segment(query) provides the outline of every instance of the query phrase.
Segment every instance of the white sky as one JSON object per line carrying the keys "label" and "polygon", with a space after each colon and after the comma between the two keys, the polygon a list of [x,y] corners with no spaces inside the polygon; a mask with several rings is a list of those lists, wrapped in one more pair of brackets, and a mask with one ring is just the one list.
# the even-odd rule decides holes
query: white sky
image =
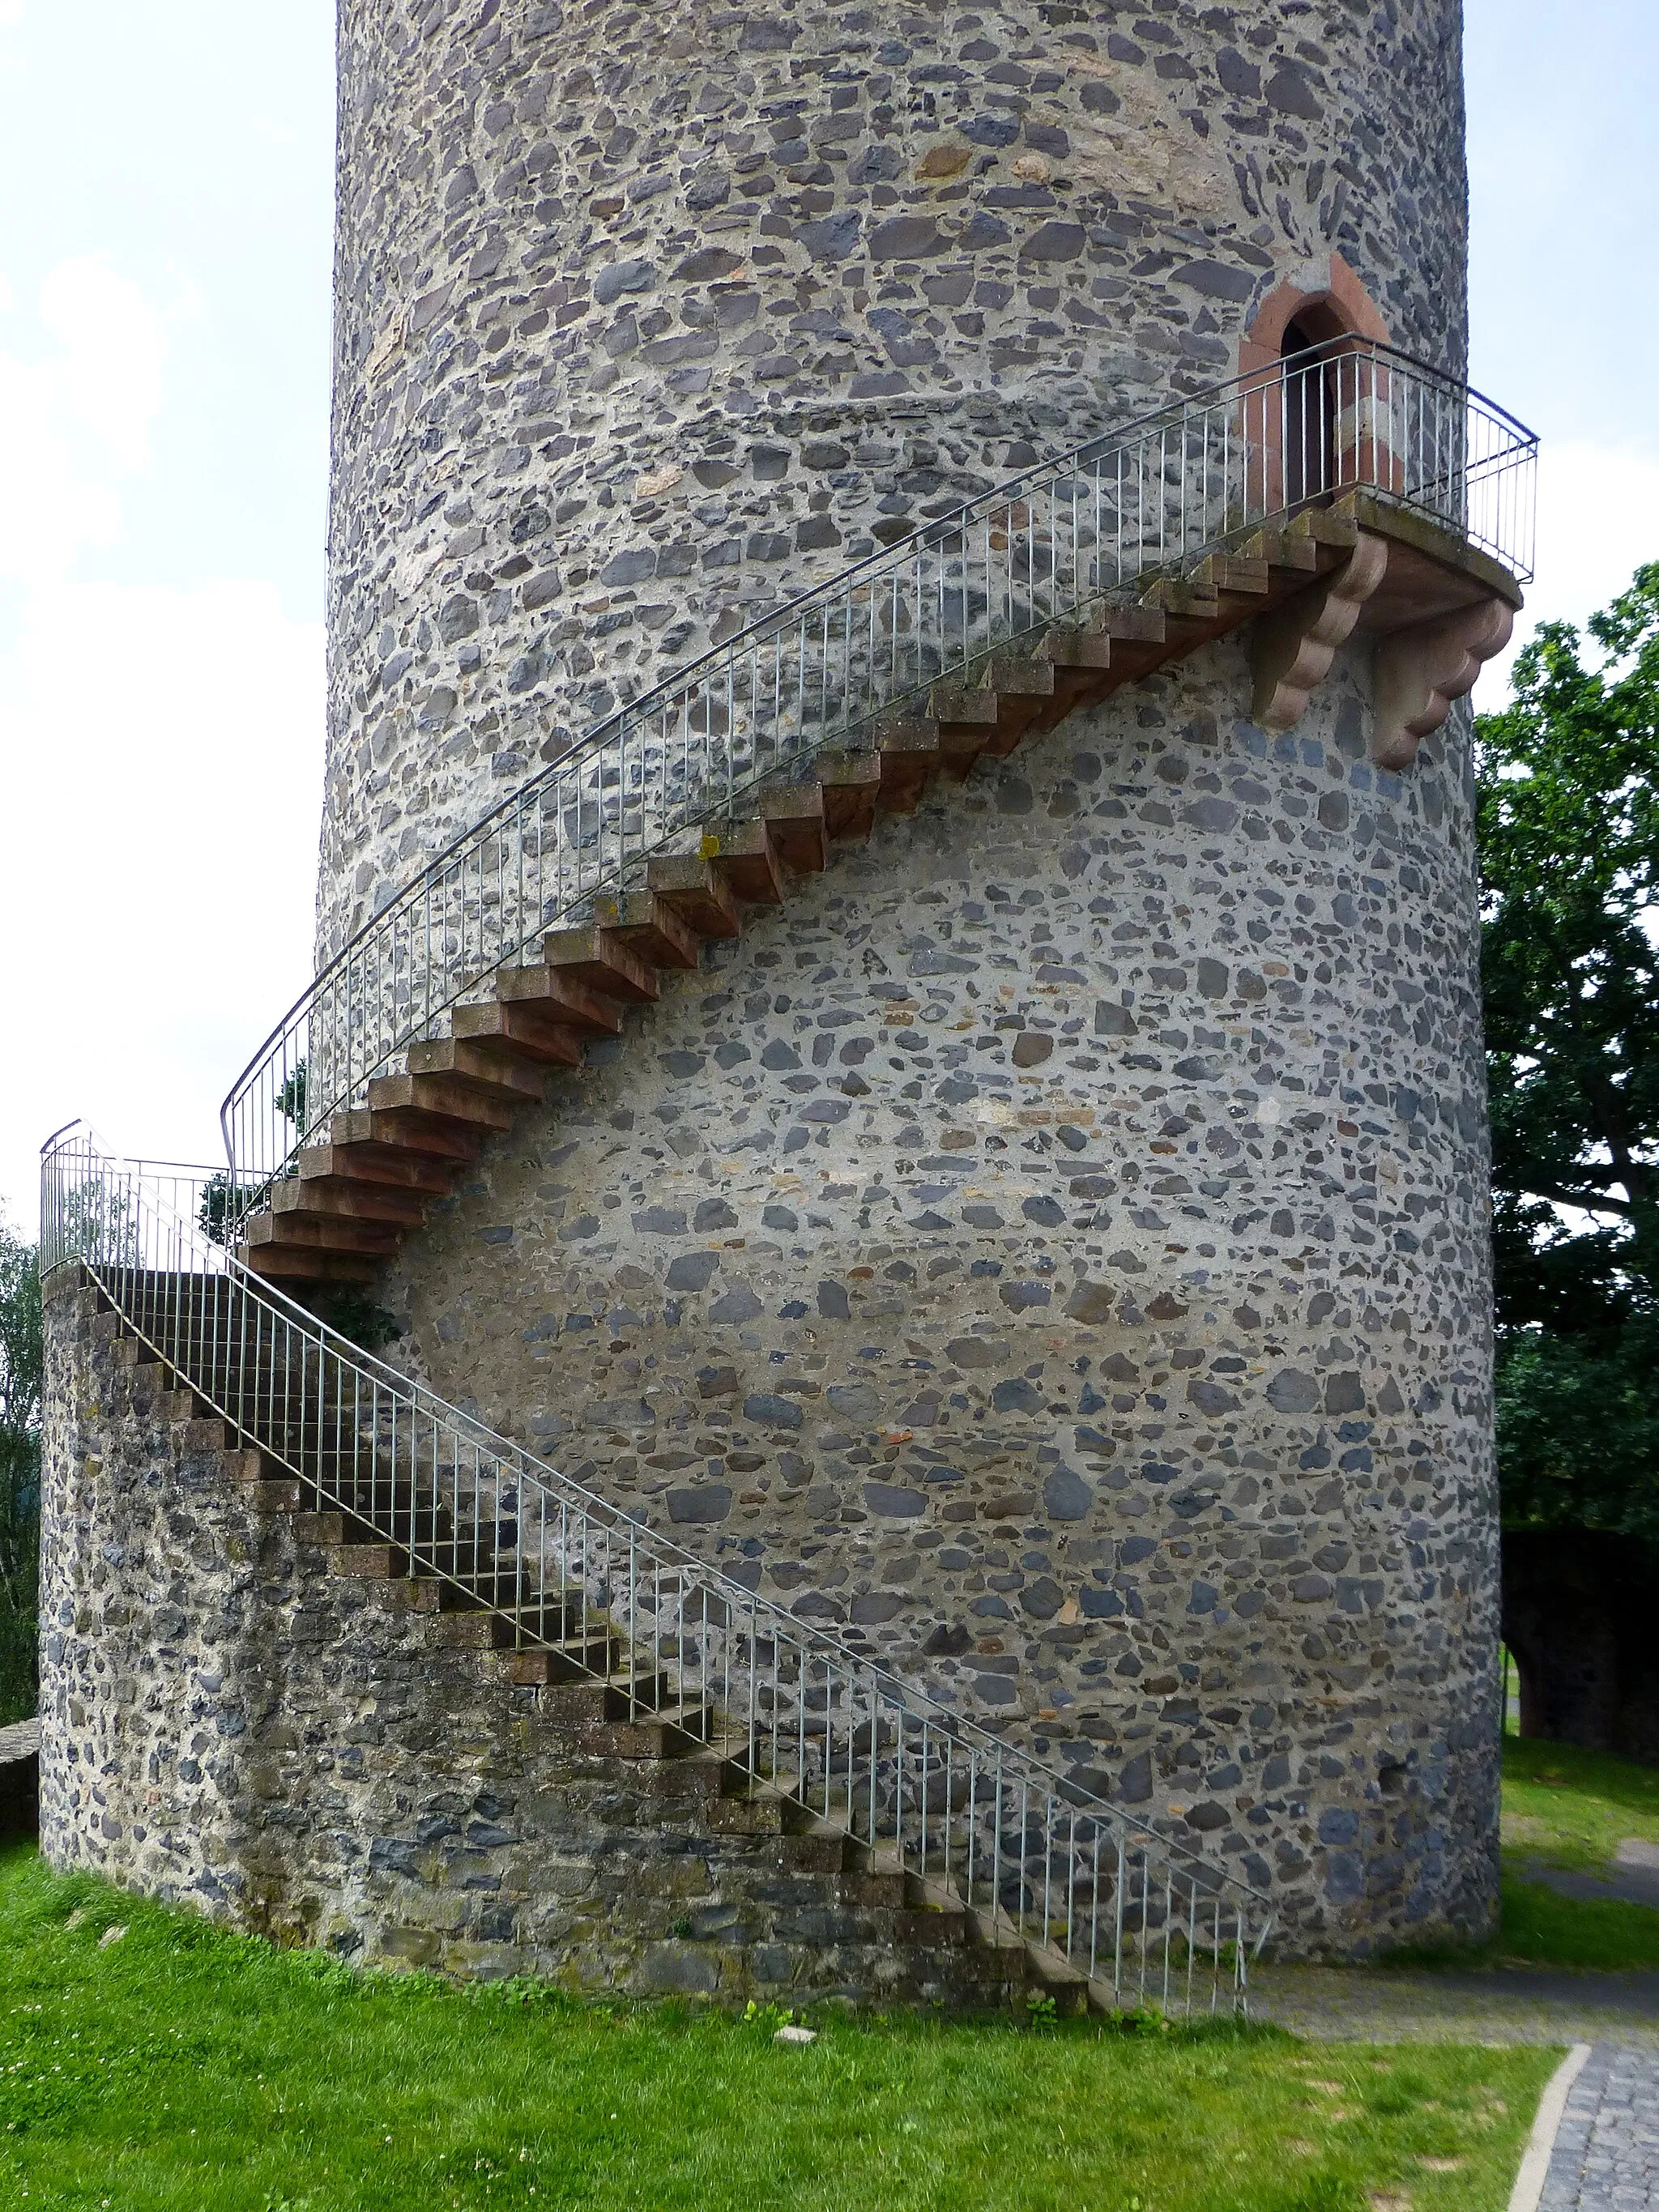
{"label": "white sky", "polygon": [[[210,0],[0,0],[0,1206],[33,1234],[36,1151],[49,1131],[80,1115],[123,1152],[216,1161],[218,1100],[307,976],[323,730],[322,612],[332,167],[332,0],[292,0],[258,11]],[[1544,434],[1539,574],[1531,611],[1580,620],[1659,551],[1659,435],[1652,400],[1659,307],[1646,274],[1659,178],[1650,104],[1659,63],[1659,10],[1641,1],[1468,0],[1475,382]]]}

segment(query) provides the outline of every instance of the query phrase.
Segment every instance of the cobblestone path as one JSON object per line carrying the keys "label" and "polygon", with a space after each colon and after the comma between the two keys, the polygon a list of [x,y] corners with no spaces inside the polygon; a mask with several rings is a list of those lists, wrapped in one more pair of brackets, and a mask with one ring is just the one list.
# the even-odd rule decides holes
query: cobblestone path
{"label": "cobblestone path", "polygon": [[1653,2212],[1659,2205],[1659,2050],[1604,2043],[1597,2045],[1570,2092],[1540,2203],[1539,2212]]}

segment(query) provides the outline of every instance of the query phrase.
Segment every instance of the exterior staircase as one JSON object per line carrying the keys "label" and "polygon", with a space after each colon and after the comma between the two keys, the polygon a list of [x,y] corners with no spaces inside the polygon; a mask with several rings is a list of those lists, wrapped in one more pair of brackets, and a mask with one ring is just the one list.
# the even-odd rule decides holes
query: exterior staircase
{"label": "exterior staircase", "polygon": [[[1249,532],[1173,577],[1159,576],[1130,603],[1100,605],[1085,622],[1056,622],[1018,648],[989,654],[971,678],[936,681],[912,710],[877,723],[867,750],[825,750],[811,757],[800,780],[755,788],[735,817],[708,822],[695,852],[651,857],[639,892],[594,900],[588,926],[550,931],[536,962],[514,957],[485,976],[473,1002],[453,1005],[406,1051],[404,1069],[369,1078],[363,1103],[331,1116],[325,1142],[307,1142],[242,1218],[238,1255],[268,1279],[297,1285],[371,1279],[490,1138],[508,1129],[523,1107],[542,1103],[546,1070],[579,1066],[590,1040],[618,1035],[630,1009],[655,1000],[665,974],[696,968],[705,942],[739,935],[748,910],[781,906],[795,876],[823,872],[832,842],[867,836],[878,815],[913,812],[936,774],[963,781],[982,757],[1005,757],[1067,717],[1270,612],[1290,610],[1297,643],[1328,604],[1319,586],[1352,565],[1363,537],[1396,527],[1395,514],[1355,492],[1299,512],[1281,527]],[[1466,569],[1450,546],[1444,580],[1452,599],[1469,589]],[[1435,598],[1421,582],[1435,568],[1415,550],[1420,575],[1411,604],[1414,620]]]}
{"label": "exterior staircase", "polygon": [[902,1681],[858,1647],[748,1590],[362,1352],[235,1260],[202,1225],[208,1171],[172,1176],[108,1158],[85,1133],[64,1133],[45,1155],[42,1216],[43,1286],[51,1308],[69,1298],[96,1358],[94,1396],[119,1396],[236,1490],[252,1517],[289,1522],[303,1565],[354,1584],[478,1670],[478,1696],[506,1699],[592,1778],[611,1773],[635,1855],[698,1853],[708,1860],[715,1918],[735,1909],[757,1944],[789,1950],[791,1987],[970,2009],[1004,2005],[1022,1990],[1069,2008],[1243,2008],[1248,1965],[1272,1925],[1271,1906],[1219,1860],[1114,1806]]}
{"label": "exterior staircase", "polygon": [[1256,722],[1288,730],[1356,626],[1378,640],[1375,760],[1401,768],[1507,635],[1530,532],[1531,434],[1442,373],[1344,339],[1324,362],[1331,439],[1315,498],[1287,498],[1283,375],[1262,371],[1045,464],[805,595],[629,707],[491,812],[393,897],[323,970],[240,1078],[224,1109],[229,1176],[117,1162],[75,1124],[43,1153],[42,1267],[50,1295],[82,1297],[131,1393],[218,1462],[256,1514],[284,1516],[319,1570],[372,1589],[480,1669],[480,1695],[521,1700],[580,1757],[609,1763],[647,1826],[705,1844],[720,1887],[815,1974],[845,1944],[852,1986],[974,2008],[1026,1987],[1072,2004],[1242,2007],[1247,1966],[1272,1925],[1271,1905],[1201,1844],[1137,1819],[902,1681],[849,1641],[760,1597],[343,1339],[283,1289],[370,1279],[486,1143],[663,984],[828,861],[830,845],[915,808],[936,772],[953,776],[1249,623]]}
{"label": "exterior staircase", "polygon": [[[689,1697],[592,1607],[585,1586],[526,1589],[518,1555],[500,1528],[449,1510],[428,1484],[392,1501],[378,1493],[386,1472],[349,1447],[353,1413],[337,1389],[323,1404],[262,1351],[245,1356],[240,1335],[204,1326],[216,1300],[212,1279],[149,1275],[125,1315],[95,1282],[80,1276],[54,1284],[53,1297],[76,1297],[81,1322],[118,1378],[111,1411],[165,1424],[198,1467],[206,1456],[256,1523],[288,1522],[301,1554],[319,1572],[366,1586],[379,1604],[415,1623],[431,1651],[465,1655],[476,1669],[477,1696],[512,1701],[589,1790],[600,1784],[637,1856],[664,1837],[677,1860],[702,1859],[711,1893],[701,1902],[663,1904],[653,1946],[677,1946],[696,1989],[719,1954],[722,1996],[863,1998],[967,2013],[1004,2011],[1033,1996],[1070,2013],[1122,2002],[1124,1996],[1018,1931],[1005,1914],[969,1903],[949,1870],[908,1866],[896,1850],[858,1837],[751,1765],[747,1738],[725,1736],[725,1718],[708,1695]],[[158,1355],[147,1340],[179,1328],[212,1350],[184,1370]],[[215,1409],[224,1403],[258,1408],[261,1444]],[[734,1951],[749,1962],[734,1989],[731,1970]]]}

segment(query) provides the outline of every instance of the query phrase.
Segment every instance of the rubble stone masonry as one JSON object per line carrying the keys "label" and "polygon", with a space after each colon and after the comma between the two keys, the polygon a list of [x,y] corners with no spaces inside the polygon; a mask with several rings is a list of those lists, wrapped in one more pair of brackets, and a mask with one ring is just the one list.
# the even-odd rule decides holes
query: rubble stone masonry
{"label": "rubble stone masonry", "polygon": [[[1432,1926],[1484,1929],[1495,1899],[1495,1531],[1491,1461],[1486,1159],[1467,735],[1460,714],[1403,778],[1368,765],[1369,661],[1353,649],[1291,738],[1250,726],[1244,641],[1227,641],[882,826],[590,1056],[407,1246],[381,1295],[410,1324],[402,1354],[446,1393],[767,1592],[848,1632],[1123,1802],[1184,1818],[1282,1901],[1292,1942],[1346,1951]],[[319,916],[325,951],[452,836],[607,712],[789,595],[1034,460],[1233,374],[1254,313],[1281,283],[1323,291],[1340,254],[1405,349],[1462,369],[1466,258],[1459,9],[1449,0],[1244,6],[781,7],[763,12],[510,5],[344,10],[331,744]]]}
{"label": "rubble stone masonry", "polygon": [[[1491,1924],[1497,1899],[1497,1531],[1492,1453],[1488,1188],[1468,713],[1460,708],[1403,775],[1370,764],[1369,657],[1347,648],[1292,735],[1252,725],[1247,635],[1220,641],[889,820],[665,990],[484,1153],[374,1291],[405,1328],[391,1355],[571,1475],[1114,1799],[1200,1839],[1278,1900],[1285,1948],[1328,1956]],[[787,597],[1036,459],[1233,374],[1253,313],[1279,284],[1324,291],[1339,253],[1402,348],[1462,373],[1466,237],[1457,0],[1290,0],[722,9],[343,0],[330,746],[318,917],[326,956],[429,857],[601,717]],[[167,1594],[105,1569],[142,1518],[146,1545],[234,1556],[130,1435],[120,1478],[65,1399],[52,1466],[99,1497],[98,1551],[49,1550],[67,1723],[44,1773],[49,1822],[108,1760],[143,1816],[132,1756],[98,1751],[172,1642],[204,1653],[144,1757],[199,1762],[228,1726],[203,1686],[300,1635],[343,1639],[339,1695],[380,1742],[400,1723],[363,1686],[365,1622],[319,1615],[293,1564],[237,1565],[233,1628],[191,1614],[221,1570]],[[279,1761],[245,1788],[232,1854],[252,1870],[297,1818]],[[372,1832],[344,1765],[327,1802],[343,1852]],[[150,1782],[179,1832],[191,1819],[179,1765]],[[117,1597],[151,1614],[115,1639]]]}
{"label": "rubble stone masonry", "polygon": [[343,0],[329,740],[319,950],[329,954],[422,864],[597,720],[788,596],[1034,462],[1231,375],[1255,308],[1281,282],[1322,291],[1334,250],[1353,267],[1399,346],[1461,374],[1465,348],[1465,193],[1458,0],[1257,0],[1238,8],[1135,3],[833,7],[811,0],[751,10],[499,0]]}
{"label": "rubble stone masonry", "polygon": [[902,1674],[1035,1747],[1118,1802],[1181,1816],[1279,1899],[1294,1942],[1343,1950],[1435,1925],[1481,1927],[1495,1896],[1497,1552],[1490,1395],[1488,1214],[1467,739],[1461,714],[1400,778],[1364,761],[1364,703],[1351,671],[1338,672],[1295,735],[1272,741],[1239,717],[1244,649],[1227,641],[878,829],[591,1055],[410,1241],[381,1293],[411,1327],[401,1349],[444,1395],[772,1597],[847,1630]]}

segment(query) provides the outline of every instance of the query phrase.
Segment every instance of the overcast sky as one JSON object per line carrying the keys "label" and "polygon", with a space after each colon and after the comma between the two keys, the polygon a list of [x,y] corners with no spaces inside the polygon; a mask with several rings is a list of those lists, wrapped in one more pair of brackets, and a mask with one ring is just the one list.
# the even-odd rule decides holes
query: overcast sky
{"label": "overcast sky", "polygon": [[[0,0],[0,936],[5,977],[0,1045],[0,1204],[32,1235],[36,1151],[50,1130],[80,1115],[123,1152],[216,1161],[218,1100],[307,976],[323,733],[323,576],[332,155],[332,0],[284,0],[280,10],[179,0]],[[1652,396],[1658,310],[1648,271],[1656,199],[1650,96],[1659,69],[1659,10],[1646,0],[1468,0],[1474,381],[1544,434],[1539,576],[1530,611],[1580,619],[1659,550],[1659,445]]]}

